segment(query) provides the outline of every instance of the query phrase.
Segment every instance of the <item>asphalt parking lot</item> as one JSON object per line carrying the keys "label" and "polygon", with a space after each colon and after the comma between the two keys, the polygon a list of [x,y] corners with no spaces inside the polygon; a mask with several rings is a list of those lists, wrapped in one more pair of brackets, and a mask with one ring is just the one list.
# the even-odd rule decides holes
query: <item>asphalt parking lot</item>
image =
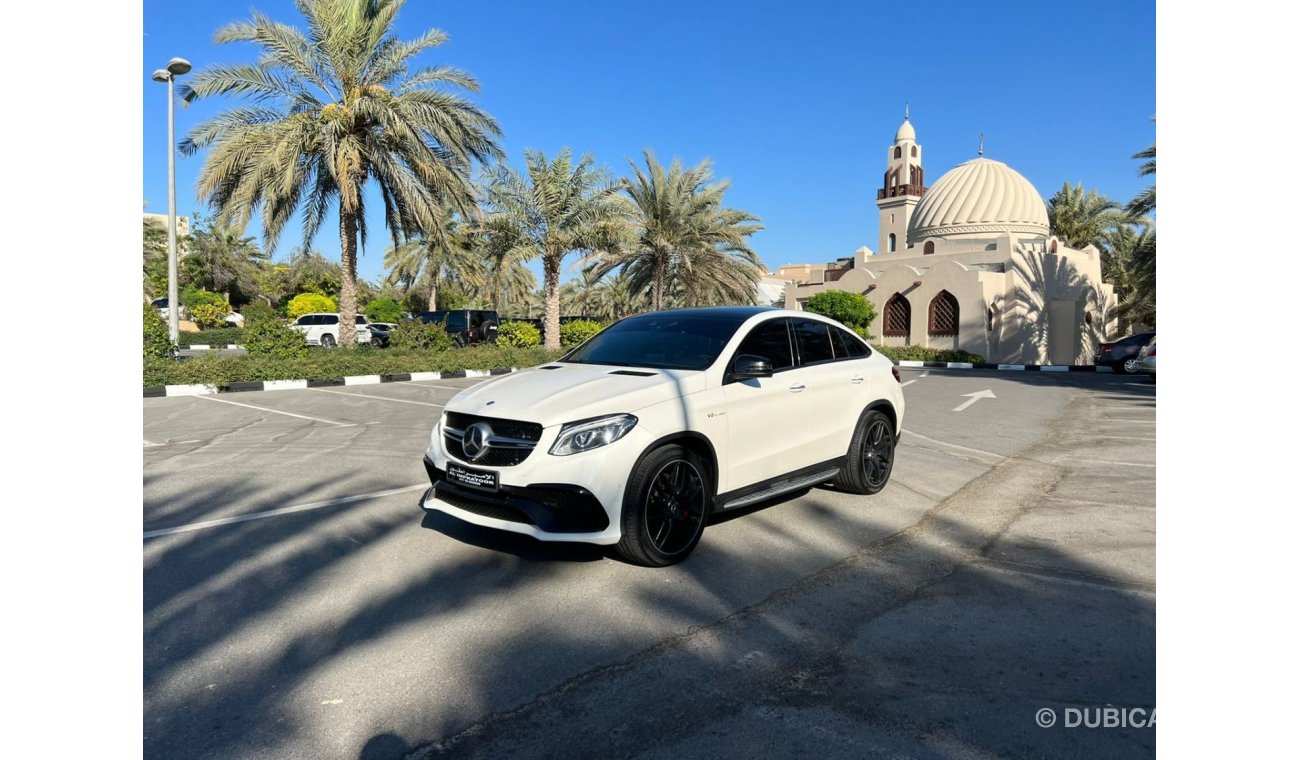
{"label": "asphalt parking lot", "polygon": [[628,566],[597,547],[543,543],[477,528],[418,508],[427,481],[420,459],[441,404],[475,379],[144,399],[144,728],[146,756],[201,758],[599,757],[762,756],[809,753],[830,757],[1128,756],[1154,753],[1155,728],[1039,727],[1037,712],[1117,706],[1153,710],[1155,698],[1155,386],[1150,380],[1105,374],[903,369],[908,407],[893,479],[882,494],[862,498],[819,487],[714,523],[689,561],[664,570]]}

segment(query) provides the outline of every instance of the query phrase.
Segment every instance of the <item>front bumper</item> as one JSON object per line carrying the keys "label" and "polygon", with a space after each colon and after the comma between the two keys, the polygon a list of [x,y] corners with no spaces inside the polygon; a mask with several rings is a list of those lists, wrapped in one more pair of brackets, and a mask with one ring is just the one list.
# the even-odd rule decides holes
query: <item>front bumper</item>
{"label": "front bumper", "polygon": [[[621,537],[621,516],[623,497],[628,476],[637,459],[654,438],[639,425],[622,439],[599,449],[568,456],[554,456],[547,453],[559,432],[559,425],[545,429],[535,449],[517,466],[486,467],[452,458],[444,447],[440,429],[435,429],[423,461],[432,486],[421,501],[423,509],[443,512],[473,524],[528,535],[543,541],[581,542],[607,545],[617,543]],[[448,482],[445,473],[449,460],[467,468],[496,472],[501,486],[496,493]]]}

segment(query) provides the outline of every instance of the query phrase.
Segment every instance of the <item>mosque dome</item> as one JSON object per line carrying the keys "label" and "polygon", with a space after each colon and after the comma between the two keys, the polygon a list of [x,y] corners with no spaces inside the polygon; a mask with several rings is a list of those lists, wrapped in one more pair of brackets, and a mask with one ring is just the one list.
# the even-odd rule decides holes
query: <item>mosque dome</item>
{"label": "mosque dome", "polygon": [[910,244],[929,237],[966,237],[998,235],[1008,232],[1044,236],[1050,234],[1046,205],[1032,184],[1020,174],[1003,163],[981,157],[959,165],[948,172],[932,185],[920,201],[910,219],[907,236]]}

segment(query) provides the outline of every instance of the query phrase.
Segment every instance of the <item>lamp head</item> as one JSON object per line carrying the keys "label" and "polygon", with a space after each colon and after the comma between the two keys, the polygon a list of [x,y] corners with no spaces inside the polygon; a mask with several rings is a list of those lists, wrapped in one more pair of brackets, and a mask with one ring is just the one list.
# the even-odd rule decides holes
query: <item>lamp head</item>
{"label": "lamp head", "polygon": [[182,58],[174,57],[168,62],[167,69],[173,76],[180,76],[186,74],[191,71],[192,67],[189,61]]}

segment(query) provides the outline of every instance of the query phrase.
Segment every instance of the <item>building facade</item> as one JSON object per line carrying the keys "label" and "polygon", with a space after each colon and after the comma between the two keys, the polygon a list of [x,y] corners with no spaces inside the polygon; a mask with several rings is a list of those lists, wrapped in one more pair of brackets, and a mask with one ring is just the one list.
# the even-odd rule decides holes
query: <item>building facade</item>
{"label": "building facade", "polygon": [[[786,307],[800,309],[810,296],[826,288],[861,293],[872,302],[878,315],[872,326],[874,340],[888,346],[916,345],[941,349],[961,349],[1000,363],[1088,364],[1112,327],[1115,299],[1112,286],[1101,281],[1101,252],[1091,245],[1076,251],[1050,235],[1046,205],[1030,181],[1003,163],[979,156],[950,170],[931,186],[925,186],[921,146],[907,117],[889,147],[884,181],[875,198],[880,215],[878,253],[862,247],[851,257],[824,265],[809,265],[807,280],[796,279],[786,290]],[[794,274],[799,264],[781,268]]]}

